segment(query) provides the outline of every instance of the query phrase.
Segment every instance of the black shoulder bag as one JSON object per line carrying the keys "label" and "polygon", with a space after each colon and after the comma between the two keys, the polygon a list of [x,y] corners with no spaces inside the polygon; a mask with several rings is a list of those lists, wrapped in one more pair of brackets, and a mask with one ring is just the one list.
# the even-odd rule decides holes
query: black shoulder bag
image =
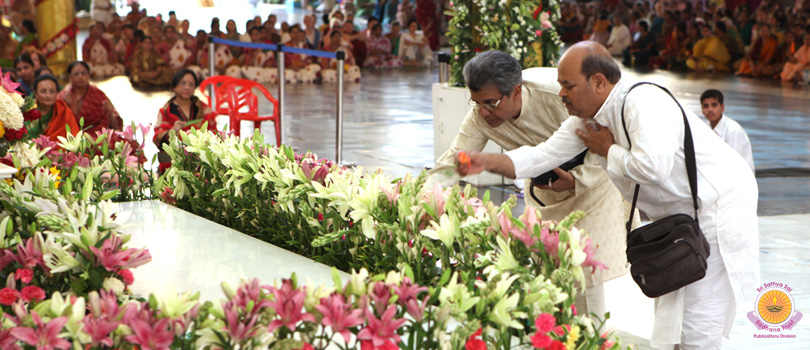
{"label": "black shoulder bag", "polygon": [[[653,298],[669,293],[701,279],[706,275],[707,259],[710,253],[709,245],[699,226],[698,217],[698,195],[695,152],[690,126],[683,108],[667,89],[654,83],[642,82],[632,86],[630,90],[640,85],[649,84],[661,88],[675,100],[682,112],[685,127],[684,148],[686,166],[695,212],[694,218],[685,214],[675,214],[631,231],[631,226],[639,192],[640,185],[636,184],[629,221],[626,225],[627,231],[627,258],[631,266],[631,275],[646,296]],[[632,148],[624,117],[624,103],[622,109],[622,123],[628,142]]]}

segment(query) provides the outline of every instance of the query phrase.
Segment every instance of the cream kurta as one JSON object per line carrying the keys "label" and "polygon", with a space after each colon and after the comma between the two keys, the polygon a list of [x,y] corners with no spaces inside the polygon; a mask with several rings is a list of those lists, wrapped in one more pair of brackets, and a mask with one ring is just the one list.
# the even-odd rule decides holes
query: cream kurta
{"label": "cream kurta", "polygon": [[755,170],[751,144],[748,135],[739,123],[728,117],[724,114],[716,125],[713,130],[733,149],[745,159],[752,171]]}
{"label": "cream kurta", "polygon": [[[732,310],[725,312],[711,311],[709,315],[700,312],[701,305],[690,305],[683,300],[695,289],[688,286],[658,298],[652,344],[676,344],[682,341],[680,328],[687,323],[694,324],[712,318],[725,317],[719,331],[727,337],[734,317],[733,306],[755,298],[760,279],[758,254],[757,183],[743,158],[724,142],[696,115],[687,108],[686,113],[690,124],[695,147],[700,211],[698,215],[701,229],[712,246],[710,261],[719,254],[722,259],[716,268],[727,273],[713,276],[718,280],[710,280],[709,275],[695,285],[723,284],[727,275],[732,295],[709,295],[713,297],[731,301]],[[612,130],[615,144],[609,149],[607,158],[599,158],[614,183],[626,199],[632,199],[635,183],[642,184],[637,205],[655,221],[676,213],[693,213],[691,194],[686,171],[683,146],[684,128],[682,114],[674,100],[658,87],[647,85],[636,88],[627,98],[625,117],[632,144],[631,151],[622,127],[621,108],[631,84],[619,81],[593,119]],[[574,131],[584,128],[584,119],[573,117],[565,121],[559,130],[546,142],[535,147],[523,147],[507,153],[513,163],[518,177],[530,177],[547,171],[585,149],[583,142]],[[691,313],[684,313],[684,308],[690,308]],[[718,329],[705,329],[713,333]]]}
{"label": "cream kurta", "polygon": [[[625,223],[629,215],[629,204],[624,201],[598,162],[598,155],[588,153],[584,164],[571,170],[576,182],[574,191],[558,192],[536,188],[535,193],[546,206],[542,207],[536,204],[527,192],[525,198],[527,203],[538,207],[544,219],[560,220],[575,210],[584,210],[587,216],[575,225],[590,234],[594,246],[598,247],[594,258],[609,267],[606,271],[598,269],[593,274],[586,272],[586,285],[590,287],[621,276],[627,273],[625,248],[626,236]],[[538,144],[548,139],[569,116],[558,94],[560,89],[557,79],[557,68],[532,68],[523,71],[522,103],[520,116],[495,128],[490,127],[474,108],[470,110],[449,150],[438,159],[437,165],[454,165],[456,152],[463,150],[483,150],[489,139],[508,151],[522,146]],[[530,180],[526,180],[526,191],[529,192]],[[638,214],[635,220],[638,227]]]}

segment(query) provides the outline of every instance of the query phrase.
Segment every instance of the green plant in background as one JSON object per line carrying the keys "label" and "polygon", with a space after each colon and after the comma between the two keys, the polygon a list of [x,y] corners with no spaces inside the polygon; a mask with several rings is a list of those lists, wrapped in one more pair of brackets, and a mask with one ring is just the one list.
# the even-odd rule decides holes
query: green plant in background
{"label": "green plant in background", "polygon": [[462,70],[464,66],[476,53],[488,50],[499,50],[509,53],[519,61],[524,69],[528,68],[554,65],[558,57],[561,42],[552,24],[560,17],[558,1],[552,0],[531,1],[519,0],[458,0],[452,4],[452,10],[446,13],[451,16],[448,33],[452,50],[451,59],[451,85],[456,86],[465,86]]}

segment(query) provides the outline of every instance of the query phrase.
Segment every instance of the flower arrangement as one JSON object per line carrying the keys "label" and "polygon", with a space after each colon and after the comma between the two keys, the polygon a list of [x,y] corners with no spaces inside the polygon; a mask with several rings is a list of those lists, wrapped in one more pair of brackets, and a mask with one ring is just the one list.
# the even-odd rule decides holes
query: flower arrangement
{"label": "flower arrangement", "polygon": [[22,94],[16,90],[19,84],[12,81],[10,77],[10,73],[5,73],[0,78],[0,114],[0,157],[5,156],[9,146],[24,138],[27,133],[24,122],[38,119],[42,116],[36,107],[36,101],[30,96],[23,98]]}
{"label": "flower arrangement", "polygon": [[148,199],[152,178],[150,173],[145,167],[146,160],[143,150],[146,135],[151,127],[133,124],[125,127],[123,131],[104,130],[95,136],[80,131],[74,136],[70,133],[65,137],[59,137],[59,143],[52,142],[49,138],[43,136],[33,140],[29,143],[23,142],[16,145],[4,161],[19,169],[19,179],[24,178],[26,174],[30,174],[47,169],[62,181],[56,181],[55,186],[66,196],[71,196],[74,190],[88,188],[96,199],[104,194],[109,199],[117,201]]}
{"label": "flower arrangement", "polygon": [[[333,268],[333,286],[299,285],[296,276],[266,285],[256,280],[243,281],[235,288],[223,283],[224,300],[203,302],[191,291],[141,298],[127,294],[127,285],[135,283],[129,270],[150,261],[148,250],[125,247],[129,237],[116,231],[126,220],[125,213],[115,213],[109,199],[119,194],[122,181],[100,187],[100,174],[111,171],[94,155],[85,168],[74,163],[63,179],[46,167],[62,161],[45,155],[51,150],[26,143],[30,158],[40,160],[11,185],[0,183],[0,262],[6,287],[0,290],[0,308],[5,315],[0,324],[0,349],[48,348],[53,349],[361,349],[510,349],[517,345],[543,349],[618,349],[617,339],[572,307],[577,282],[588,269],[599,268],[588,237],[573,226],[582,214],[575,213],[559,223],[540,220],[532,209],[515,218],[511,212],[515,198],[497,207],[471,189],[425,187],[423,175],[392,180],[384,175],[341,168],[312,154],[296,155],[291,149],[266,146],[259,134],[247,140],[195,130],[174,135],[165,150],[173,159],[173,167],[155,182],[165,200],[226,222],[249,221],[240,228],[273,242],[287,241],[285,247],[345,269],[352,274],[345,282]],[[80,141],[64,139],[61,148],[80,150],[99,140],[81,137]],[[125,159],[121,140],[106,158]],[[268,203],[261,215],[275,219],[261,221],[250,213]]]}
{"label": "flower arrangement", "polygon": [[[287,147],[275,148],[267,145],[259,133],[246,140],[200,131],[178,132],[164,148],[174,164],[155,183],[155,193],[160,192],[163,200],[179,207],[346,272],[366,269],[373,274],[385,274],[391,271],[405,271],[414,284],[442,290],[426,303],[447,313],[447,317],[476,325],[460,336],[464,340],[480,328],[486,329],[480,339],[493,347],[507,349],[515,337],[518,343],[530,343],[528,321],[543,313],[552,313],[561,324],[584,322],[571,312],[577,282],[582,285],[586,268],[601,268],[601,264],[592,259],[594,249],[588,237],[572,226],[583,214],[575,213],[561,223],[540,220],[532,208],[516,218],[511,212],[516,200],[512,198],[498,207],[488,201],[488,193],[480,200],[474,189],[425,187],[425,174],[392,179],[379,172],[364,174],[362,169],[347,169],[336,166],[311,154],[297,155]],[[436,338],[425,336],[421,348],[437,348],[427,339]],[[545,308],[538,300],[545,298],[549,302]],[[593,325],[584,328],[594,336]]]}
{"label": "flower arrangement", "polygon": [[465,86],[462,70],[464,66],[476,53],[488,50],[499,50],[509,53],[519,61],[524,69],[534,67],[554,65],[559,53],[561,42],[552,24],[560,17],[558,2],[553,0],[530,1],[524,0],[456,0],[450,4],[452,8],[446,15],[452,16],[449,24],[448,34],[452,48],[451,83],[455,86]]}

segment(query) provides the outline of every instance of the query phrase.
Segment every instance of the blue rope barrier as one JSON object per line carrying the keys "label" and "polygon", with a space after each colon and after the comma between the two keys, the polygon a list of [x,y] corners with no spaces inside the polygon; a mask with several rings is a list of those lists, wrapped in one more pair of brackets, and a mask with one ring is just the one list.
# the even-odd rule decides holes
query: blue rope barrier
{"label": "blue rope barrier", "polygon": [[335,52],[331,52],[315,50],[298,48],[287,46],[282,46],[282,52],[286,52],[298,54],[303,54],[308,55],[328,58],[333,59],[337,58],[337,54]]}
{"label": "blue rope barrier", "polygon": [[262,43],[258,43],[235,41],[214,37],[210,39],[215,43],[247,48],[277,51],[280,46],[283,53],[286,52],[298,54],[302,54],[320,57],[330,58],[332,59],[337,58],[337,54],[333,52],[322,51],[318,50],[304,49],[280,45]]}
{"label": "blue rope barrier", "polygon": [[219,38],[215,37],[211,37],[211,41],[215,43],[248,48],[269,50],[276,51],[278,46],[274,44],[259,43],[247,42],[236,41]]}

